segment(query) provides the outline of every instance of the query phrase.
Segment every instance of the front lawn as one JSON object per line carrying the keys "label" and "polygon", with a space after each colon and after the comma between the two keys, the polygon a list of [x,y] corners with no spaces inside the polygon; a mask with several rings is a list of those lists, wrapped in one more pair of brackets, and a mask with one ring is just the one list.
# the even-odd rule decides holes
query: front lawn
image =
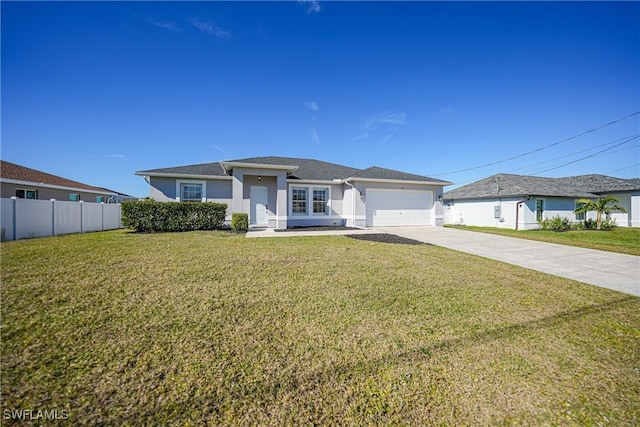
{"label": "front lawn", "polygon": [[67,425],[99,424],[328,425],[638,425],[640,421],[640,298],[429,245],[375,243],[335,236],[252,239],[224,232],[194,232],[174,234],[138,234],[116,231],[3,243],[1,301],[1,394],[4,426],[12,423],[7,410],[68,411]]}
{"label": "front lawn", "polygon": [[640,255],[640,228],[629,228],[617,227],[611,230],[585,230],[560,232],[536,230],[516,230],[493,227],[461,226],[446,225],[449,227],[464,230],[474,231],[500,235],[567,245],[587,248],[634,255]]}

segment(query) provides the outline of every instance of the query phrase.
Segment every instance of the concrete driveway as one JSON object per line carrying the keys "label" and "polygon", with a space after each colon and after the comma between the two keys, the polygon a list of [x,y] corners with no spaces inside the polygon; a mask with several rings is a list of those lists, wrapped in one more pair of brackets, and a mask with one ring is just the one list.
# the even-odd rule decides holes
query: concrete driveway
{"label": "concrete driveway", "polygon": [[640,257],[636,256],[521,239],[441,227],[376,227],[374,231],[392,234],[508,263],[562,277],[567,278],[633,295],[640,296]]}

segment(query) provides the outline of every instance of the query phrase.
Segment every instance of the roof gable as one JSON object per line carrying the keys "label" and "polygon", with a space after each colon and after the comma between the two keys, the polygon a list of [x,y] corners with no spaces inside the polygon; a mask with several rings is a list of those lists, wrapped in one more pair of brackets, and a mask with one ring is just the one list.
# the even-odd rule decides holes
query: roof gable
{"label": "roof gable", "polygon": [[248,163],[270,165],[297,166],[297,169],[289,175],[290,179],[330,181],[336,179],[344,179],[359,171],[358,169],[333,163],[311,159],[270,156],[232,160],[229,162]]}

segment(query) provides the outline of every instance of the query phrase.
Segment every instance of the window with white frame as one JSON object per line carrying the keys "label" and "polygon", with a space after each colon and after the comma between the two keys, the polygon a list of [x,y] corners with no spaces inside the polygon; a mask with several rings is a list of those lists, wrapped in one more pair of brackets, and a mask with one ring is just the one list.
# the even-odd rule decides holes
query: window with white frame
{"label": "window with white frame", "polygon": [[307,215],[307,199],[308,189],[305,187],[293,187],[291,192],[292,196],[292,215]]}
{"label": "window with white frame", "polygon": [[16,198],[33,199],[37,199],[37,190],[23,189],[16,189]]}
{"label": "window with white frame", "polygon": [[[581,212],[579,213],[575,213],[575,219],[579,221],[582,221],[586,219],[586,212]],[[577,201],[575,203],[575,210],[582,208],[585,204],[586,203],[581,203]]]}
{"label": "window with white frame", "polygon": [[321,214],[324,215],[328,214],[328,188],[313,188],[313,214],[317,215]]}
{"label": "window with white frame", "polygon": [[296,185],[290,187],[289,196],[289,210],[291,215],[302,216],[308,216],[329,215],[330,209],[330,187],[318,187],[310,186]]}
{"label": "window with white frame", "polygon": [[200,202],[204,199],[202,198],[203,192],[203,185],[199,183],[181,183],[180,186],[180,201],[195,201]]}
{"label": "window with white frame", "polygon": [[537,199],[536,202],[536,220],[539,222],[543,220],[544,218],[544,199]]}

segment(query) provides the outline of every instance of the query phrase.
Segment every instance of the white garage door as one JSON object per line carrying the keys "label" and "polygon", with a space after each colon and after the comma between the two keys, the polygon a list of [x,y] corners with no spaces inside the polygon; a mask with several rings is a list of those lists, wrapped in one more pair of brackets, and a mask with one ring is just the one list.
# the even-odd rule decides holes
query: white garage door
{"label": "white garage door", "polygon": [[432,225],[433,191],[417,190],[381,189],[366,189],[366,222],[367,226],[398,226],[421,225]]}

